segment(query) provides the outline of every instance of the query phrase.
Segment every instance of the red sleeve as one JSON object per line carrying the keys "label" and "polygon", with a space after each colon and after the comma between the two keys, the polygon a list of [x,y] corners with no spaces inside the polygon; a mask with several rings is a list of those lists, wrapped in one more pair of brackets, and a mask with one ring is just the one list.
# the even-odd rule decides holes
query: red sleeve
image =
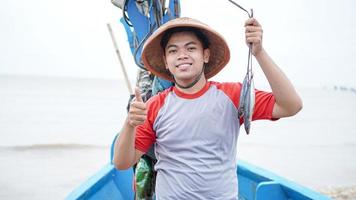
{"label": "red sleeve", "polygon": [[[278,119],[273,119],[272,116],[273,108],[275,103],[275,99],[272,93],[259,90],[255,90],[255,103],[254,112],[252,118],[252,120],[266,119],[272,120],[276,120]],[[240,97],[240,92],[242,87],[242,83],[222,83],[212,82],[212,84],[214,84],[226,94],[231,100],[237,109],[238,109]],[[242,124],[244,119],[240,118],[240,124]]]}
{"label": "red sleeve", "polygon": [[158,113],[160,109],[163,105],[165,97],[167,96],[170,90],[169,89],[152,97],[147,101],[147,109],[148,109],[146,121],[141,125],[137,127],[136,131],[135,144],[135,148],[143,152],[147,152],[151,146],[156,140],[156,134],[154,130],[153,131],[153,126]]}
{"label": "red sleeve", "polygon": [[266,119],[271,120],[278,120],[274,118],[272,118],[272,114],[275,103],[275,99],[272,93],[258,90],[255,90],[255,104],[254,111],[252,116],[252,120]]}
{"label": "red sleeve", "polygon": [[218,89],[222,90],[231,100],[237,109],[239,104],[239,100],[241,88],[242,84],[240,83],[228,82],[222,83],[212,82],[212,84],[216,85]]}

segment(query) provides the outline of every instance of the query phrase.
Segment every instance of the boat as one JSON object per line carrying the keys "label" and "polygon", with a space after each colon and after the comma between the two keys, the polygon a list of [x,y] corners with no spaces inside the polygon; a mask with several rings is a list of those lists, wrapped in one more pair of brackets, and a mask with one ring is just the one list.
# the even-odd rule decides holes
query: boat
{"label": "boat", "polygon": [[[236,174],[237,173],[239,197],[240,200],[325,200],[330,198],[308,188],[295,183],[266,170],[253,165],[238,159]],[[134,59],[139,68],[143,68],[140,58],[143,43],[152,32],[160,25],[171,19],[180,16],[179,0],[152,0],[148,1],[142,0],[138,1],[132,0],[112,0],[112,2],[123,10],[123,17],[120,21],[124,26],[126,31]],[[120,200],[133,200],[135,195],[133,188],[133,169],[123,170],[116,170],[112,162],[114,145],[115,138],[111,146],[111,150],[110,161],[99,171],[90,178],[75,189],[67,196],[66,200],[107,200],[111,199]],[[159,14],[156,13],[159,6],[156,6],[164,1],[166,5],[165,9],[161,9]],[[145,2],[150,2],[149,8],[157,8],[148,10],[142,4]],[[159,80],[161,86],[165,86],[164,80]],[[156,16],[162,16],[158,20]]]}
{"label": "boat", "polygon": [[[236,173],[237,173],[238,182],[239,200],[329,200],[330,198],[326,196],[301,185],[286,179],[269,171],[253,165],[241,160],[238,160]],[[99,171],[75,189],[67,196],[66,200],[134,200],[134,192],[132,184],[133,174],[133,169],[123,170],[117,170],[111,161],[113,156],[114,143],[113,141],[111,149],[110,161]]]}

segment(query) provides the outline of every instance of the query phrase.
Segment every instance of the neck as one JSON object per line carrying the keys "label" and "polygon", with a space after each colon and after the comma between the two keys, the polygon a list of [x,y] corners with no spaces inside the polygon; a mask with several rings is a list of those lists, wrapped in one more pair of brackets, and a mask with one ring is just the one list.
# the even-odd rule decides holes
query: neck
{"label": "neck", "polygon": [[[187,94],[193,94],[200,91],[205,85],[207,81],[205,77],[205,75],[202,75],[198,81],[198,82],[191,87],[187,88],[183,88],[179,86],[180,85],[184,85],[182,86],[186,85],[184,84],[179,83],[179,85],[177,83],[175,87],[180,91]],[[188,82],[187,84],[189,84]]]}

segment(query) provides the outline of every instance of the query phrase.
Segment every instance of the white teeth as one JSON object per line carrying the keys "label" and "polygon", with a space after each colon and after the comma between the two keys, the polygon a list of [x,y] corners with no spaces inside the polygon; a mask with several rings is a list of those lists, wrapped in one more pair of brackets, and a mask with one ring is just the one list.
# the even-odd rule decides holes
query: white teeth
{"label": "white teeth", "polygon": [[189,67],[193,64],[185,63],[187,64],[182,64],[175,66],[178,67]]}

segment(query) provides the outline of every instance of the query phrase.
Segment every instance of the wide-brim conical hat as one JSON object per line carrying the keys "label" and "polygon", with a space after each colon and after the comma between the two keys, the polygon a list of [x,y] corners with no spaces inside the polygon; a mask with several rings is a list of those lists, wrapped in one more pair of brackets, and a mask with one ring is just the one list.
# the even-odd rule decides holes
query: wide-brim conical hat
{"label": "wide-brim conical hat", "polygon": [[185,17],[183,18],[177,18],[167,22],[161,26],[148,38],[143,47],[142,54],[142,60],[146,69],[150,71],[154,74],[162,78],[173,82],[174,80],[170,73],[166,68],[164,60],[164,50],[162,49],[160,44],[162,37],[167,30],[177,27],[192,27],[197,28],[208,38],[210,45],[209,44],[210,53],[209,62],[205,66],[205,76],[207,80],[212,77],[222,70],[229,61],[230,57],[230,53],[229,48],[224,38],[217,32],[207,25],[197,20],[190,18]]}

